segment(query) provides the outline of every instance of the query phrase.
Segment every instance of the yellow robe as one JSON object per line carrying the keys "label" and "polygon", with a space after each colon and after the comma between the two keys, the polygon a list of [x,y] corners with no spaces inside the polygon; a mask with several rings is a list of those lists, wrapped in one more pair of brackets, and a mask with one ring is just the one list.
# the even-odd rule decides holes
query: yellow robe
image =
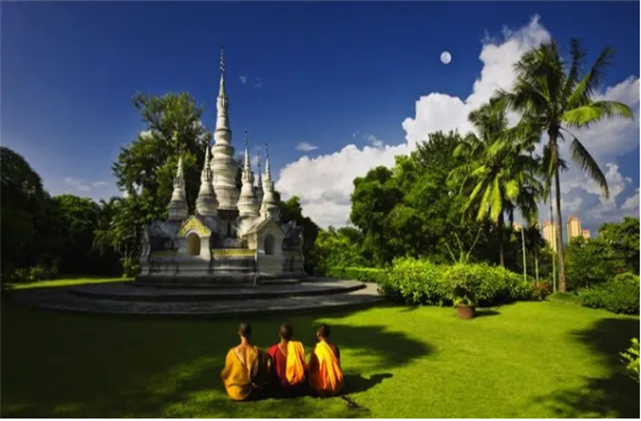
{"label": "yellow robe", "polygon": [[295,341],[289,341],[287,349],[286,378],[290,384],[295,385],[304,382],[305,378],[305,355],[304,348],[301,342]]}
{"label": "yellow robe", "polygon": [[322,341],[316,345],[310,360],[310,365],[309,382],[311,387],[322,396],[331,396],[339,394],[343,386],[343,373],[340,365],[340,361],[330,346],[326,342]]}
{"label": "yellow robe", "polygon": [[225,367],[221,373],[221,378],[224,384],[229,397],[233,400],[246,400],[253,392],[261,390],[266,380],[267,370],[267,357],[265,353],[256,346],[248,346],[243,354],[237,347],[230,349],[226,357]]}

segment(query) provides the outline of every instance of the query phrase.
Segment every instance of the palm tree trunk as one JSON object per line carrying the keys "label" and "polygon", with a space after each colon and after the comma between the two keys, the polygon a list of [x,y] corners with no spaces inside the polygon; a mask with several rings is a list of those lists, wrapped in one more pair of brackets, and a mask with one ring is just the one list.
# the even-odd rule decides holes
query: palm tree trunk
{"label": "palm tree trunk", "polygon": [[534,250],[535,270],[535,276],[537,286],[539,282],[539,278],[538,259],[538,253],[536,247],[536,245]]}
{"label": "palm tree trunk", "polygon": [[522,246],[523,264],[523,272],[524,280],[527,281],[527,267],[526,256],[525,237],[525,233],[524,231],[525,227],[521,227]]}
{"label": "palm tree trunk", "polygon": [[498,227],[499,253],[499,257],[500,265],[504,267],[505,265],[504,257],[503,236],[503,231],[504,221],[502,212],[499,216],[498,223]]}
{"label": "palm tree trunk", "polygon": [[556,293],[557,291],[556,263],[556,231],[554,227],[553,201],[552,198],[552,190],[550,187],[550,195],[549,199],[550,209],[550,219],[552,226],[553,243],[552,245],[552,274],[553,292]]}
{"label": "palm tree trunk", "polygon": [[560,181],[560,174],[558,162],[558,148],[555,137],[553,141],[554,154],[556,163],[555,168],[556,207],[558,224],[556,228],[557,238],[556,237],[557,245],[557,250],[559,261],[559,290],[562,294],[566,292],[565,266],[564,263],[563,241],[563,236],[561,206]]}

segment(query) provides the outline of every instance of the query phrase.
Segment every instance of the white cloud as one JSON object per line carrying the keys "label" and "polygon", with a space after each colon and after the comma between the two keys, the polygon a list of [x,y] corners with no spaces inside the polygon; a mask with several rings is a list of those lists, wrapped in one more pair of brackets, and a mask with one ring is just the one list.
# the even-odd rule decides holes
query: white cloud
{"label": "white cloud", "polygon": [[318,147],[307,142],[301,142],[297,144],[296,149],[297,150],[301,151],[306,152],[312,151],[318,149]]}
{"label": "white cloud", "polygon": [[[394,165],[394,156],[411,152],[418,142],[425,140],[429,132],[455,130],[464,133],[473,129],[467,119],[468,114],[489,99],[497,88],[507,89],[511,87],[515,79],[513,64],[529,49],[550,39],[550,35],[535,16],[527,25],[516,31],[503,28],[503,39],[484,39],[479,58],[483,64],[479,78],[474,82],[471,94],[465,99],[434,91],[416,100],[415,116],[406,118],[401,124],[406,133],[405,142],[394,146],[384,145],[373,134],[365,138],[372,144],[360,149],[351,143],[336,152],[311,159],[305,156],[281,169],[277,186],[284,198],[299,195],[305,213],[322,226],[339,226],[347,224],[351,207],[349,197],[353,190],[353,178],[365,175],[368,170],[379,165]],[[607,163],[603,168],[610,186],[611,196],[608,200],[598,198],[599,191],[579,170],[572,166],[569,172],[562,174],[563,207],[565,211],[579,214],[585,221],[584,225],[597,224],[624,212],[631,213],[638,212],[638,188],[636,195],[627,199],[623,197],[630,187],[630,180],[622,177],[616,164],[616,157],[628,152],[639,144],[639,125],[632,121],[608,120],[591,127],[589,131],[580,131],[576,134],[600,164]],[[632,77],[616,85],[608,88],[597,96],[625,102],[634,107],[637,121],[639,117],[639,79]],[[543,205],[540,209],[542,217],[547,214],[548,205]],[[566,144],[562,152],[565,158],[570,160]],[[507,117],[514,123],[518,117],[513,114]],[[352,139],[359,135],[357,131],[352,134]]]}
{"label": "white cloud", "polygon": [[248,77],[243,75],[242,74],[239,78],[241,84],[244,85],[247,83]]}
{"label": "white cloud", "polygon": [[259,89],[262,88],[263,84],[263,78],[261,77],[256,77],[255,79],[254,77],[254,82],[252,87],[255,89]]}
{"label": "white cloud", "polygon": [[109,183],[105,181],[97,181],[91,182],[71,177],[65,177],[64,182],[68,187],[68,193],[95,193],[104,189],[109,186]]}

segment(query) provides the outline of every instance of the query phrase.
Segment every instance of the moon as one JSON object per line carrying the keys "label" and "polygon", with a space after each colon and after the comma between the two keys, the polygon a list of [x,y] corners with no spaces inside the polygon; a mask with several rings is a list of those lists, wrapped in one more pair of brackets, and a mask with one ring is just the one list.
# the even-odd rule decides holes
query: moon
{"label": "moon", "polygon": [[441,54],[440,59],[443,64],[448,64],[450,63],[452,58],[451,54],[447,51],[443,51]]}

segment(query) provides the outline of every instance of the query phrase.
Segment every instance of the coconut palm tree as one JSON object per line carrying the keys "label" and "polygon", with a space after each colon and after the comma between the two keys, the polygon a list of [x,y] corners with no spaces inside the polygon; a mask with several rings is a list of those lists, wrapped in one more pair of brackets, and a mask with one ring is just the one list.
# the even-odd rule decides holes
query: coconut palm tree
{"label": "coconut palm tree", "polygon": [[469,118],[479,135],[472,133],[466,136],[464,140],[455,150],[454,155],[466,157],[466,163],[450,172],[449,179],[452,185],[460,186],[460,194],[468,197],[462,210],[464,218],[471,218],[475,214],[474,219],[481,221],[488,219],[497,226],[499,243],[499,261],[504,267],[504,241],[505,215],[507,214],[511,225],[514,220],[514,213],[517,209],[529,220],[535,219],[537,212],[537,199],[541,186],[536,177],[538,162],[529,154],[532,142],[530,132],[522,125],[512,128],[508,127],[506,115],[506,102],[501,100],[493,100],[470,113]]}
{"label": "coconut palm tree", "polygon": [[605,48],[587,73],[582,74],[583,60],[585,54],[576,40],[571,40],[571,58],[568,70],[554,41],[543,44],[526,53],[515,65],[517,79],[511,91],[499,91],[499,98],[507,100],[510,109],[518,111],[524,116],[538,124],[538,130],[548,135],[544,153],[550,154],[544,174],[548,180],[554,179],[557,218],[556,237],[559,242],[558,252],[559,264],[559,290],[564,293],[566,289],[562,241],[563,237],[561,208],[560,177],[561,161],[559,143],[565,140],[566,136],[572,139],[570,146],[573,161],[601,187],[607,198],[609,194],[606,179],[598,165],[581,142],[569,129],[576,128],[586,128],[603,119],[616,116],[634,118],[628,106],[619,102],[602,100],[594,101],[592,96],[603,79],[607,67],[611,62],[614,52],[612,48]]}

